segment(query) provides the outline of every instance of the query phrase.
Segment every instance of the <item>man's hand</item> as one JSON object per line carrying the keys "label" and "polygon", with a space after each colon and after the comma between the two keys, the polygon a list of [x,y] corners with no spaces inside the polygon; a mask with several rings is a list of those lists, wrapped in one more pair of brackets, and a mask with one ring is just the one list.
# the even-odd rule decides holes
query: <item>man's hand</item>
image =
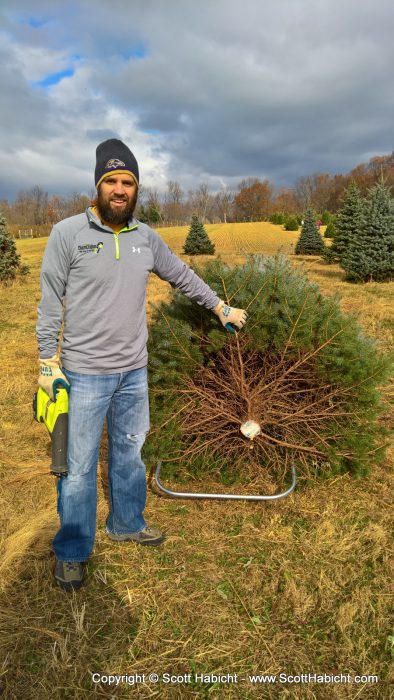
{"label": "man's hand", "polygon": [[39,358],[39,366],[40,364],[38,383],[50,397],[54,401],[57,389],[62,387],[69,391],[70,385],[67,379],[61,370],[58,353],[52,357],[47,359]]}
{"label": "man's hand", "polygon": [[226,305],[224,301],[220,300],[219,304],[212,310],[219,318],[223,326],[226,327],[227,324],[231,324],[237,326],[239,330],[243,327],[247,319],[247,315],[246,311],[242,309],[236,308]]}

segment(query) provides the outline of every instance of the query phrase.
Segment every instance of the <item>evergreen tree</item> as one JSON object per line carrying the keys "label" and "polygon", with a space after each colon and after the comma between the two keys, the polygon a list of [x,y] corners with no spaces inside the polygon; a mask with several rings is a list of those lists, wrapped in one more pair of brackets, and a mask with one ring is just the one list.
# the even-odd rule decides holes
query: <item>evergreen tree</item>
{"label": "evergreen tree", "polygon": [[324,237],[333,239],[336,238],[337,232],[335,220],[334,216],[329,222],[324,233]]}
{"label": "evergreen tree", "polygon": [[272,223],[276,225],[282,225],[285,223],[286,219],[286,215],[280,212],[275,212],[270,216],[269,221]]}
{"label": "evergreen tree", "polygon": [[309,208],[305,213],[304,222],[299,239],[296,245],[295,252],[296,255],[317,255],[324,252],[325,246],[316,224],[316,216],[312,209]]}
{"label": "evergreen tree", "polygon": [[157,225],[160,221],[161,217],[159,212],[153,204],[148,207],[145,207],[141,204],[138,209],[137,216],[138,220],[149,225]]}
{"label": "evergreen tree", "polygon": [[360,282],[373,281],[389,281],[394,279],[394,202],[390,190],[382,180],[369,189],[362,225],[357,235],[350,238],[348,246],[341,258],[340,263],[347,273],[346,277],[348,281]]}
{"label": "evergreen tree", "polygon": [[202,223],[196,215],[192,215],[191,225],[183,248],[185,254],[192,255],[201,255],[205,254],[210,255],[214,254],[215,250],[215,246],[210,240],[206,231]]}
{"label": "evergreen tree", "polygon": [[[163,454],[166,459],[166,474],[193,474],[203,478],[209,473],[223,480],[257,476],[265,471],[283,478],[283,466],[294,458],[298,469],[305,473],[318,467],[325,474],[349,470],[361,476],[384,455],[385,428],[377,419],[384,407],[379,389],[390,374],[391,358],[382,356],[375,342],[364,334],[355,317],[342,313],[338,298],[322,295],[317,286],[283,256],[272,258],[252,255],[243,266],[231,267],[215,259],[196,271],[219,294],[227,294],[240,309],[250,306],[251,321],[236,336],[225,331],[214,314],[193,302],[178,291],[173,292],[171,300],[162,303],[149,329],[150,385],[155,388],[151,398],[152,427],[160,430],[160,440],[147,441],[144,454],[154,463]],[[265,436],[254,440],[252,450],[238,429],[246,419],[257,420]]]}
{"label": "evergreen tree", "polygon": [[364,201],[357,185],[353,180],[345,192],[343,198],[342,203],[336,218],[336,232],[333,243],[331,247],[331,254],[335,260],[340,262],[342,257],[346,253],[351,241],[358,236],[363,226],[364,220]]}
{"label": "evergreen tree", "polygon": [[21,264],[20,257],[16,249],[14,240],[8,235],[6,218],[5,219],[0,212],[0,282],[6,282],[15,279],[17,273],[25,276],[29,271],[28,265]]}
{"label": "evergreen tree", "polygon": [[286,231],[298,231],[299,225],[296,217],[294,216],[289,216],[285,222],[284,227]]}
{"label": "evergreen tree", "polygon": [[[326,245],[322,255],[324,262],[329,264],[334,263],[338,261],[337,253],[333,250],[334,244],[334,240],[331,246]],[[335,217],[332,217],[330,221],[327,226],[326,230],[324,234],[324,238],[335,239],[337,234],[335,222]]]}
{"label": "evergreen tree", "polygon": [[148,222],[148,218],[147,213],[143,204],[140,204],[138,208],[137,214],[138,220],[142,222],[147,224]]}
{"label": "evergreen tree", "polygon": [[147,215],[148,223],[151,225],[157,225],[160,221],[161,218],[160,213],[157,209],[153,204],[151,204],[148,209]]}

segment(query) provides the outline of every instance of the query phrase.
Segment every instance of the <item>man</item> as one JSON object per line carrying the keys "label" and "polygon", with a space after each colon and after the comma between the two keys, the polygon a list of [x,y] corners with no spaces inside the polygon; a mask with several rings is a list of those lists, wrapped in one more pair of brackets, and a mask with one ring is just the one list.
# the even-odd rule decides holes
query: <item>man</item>
{"label": "man", "polygon": [[[152,229],[133,218],[138,195],[139,169],[134,155],[124,143],[114,138],[100,144],[96,151],[95,181],[98,201],[84,213],[64,220],[55,225],[50,235],[43,260],[41,275],[42,298],[38,310],[37,334],[40,356],[39,384],[52,398],[60,385],[69,391],[68,475],[57,482],[60,528],[52,542],[56,558],[55,579],[64,590],[78,589],[83,584],[84,564],[91,554],[95,540],[97,495],[96,490],[97,462],[103,423],[106,417],[108,432],[109,514],[106,525],[106,535],[116,541],[134,541],[142,545],[160,545],[165,539],[162,531],[148,526],[143,515],[146,498],[146,472],[140,454],[149,426],[149,413],[147,379],[147,358],[146,290],[149,273],[154,272],[189,297],[217,314],[222,324],[231,323],[241,329],[246,320],[246,312],[228,306],[185,264],[170,250]],[[62,321],[64,325],[60,364],[58,345]]]}

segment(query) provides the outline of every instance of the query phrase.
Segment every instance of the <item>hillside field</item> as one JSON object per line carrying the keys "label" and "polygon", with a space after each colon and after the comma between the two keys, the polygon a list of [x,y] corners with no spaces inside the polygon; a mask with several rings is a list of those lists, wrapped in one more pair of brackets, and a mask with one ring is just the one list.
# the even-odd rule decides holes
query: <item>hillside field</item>
{"label": "hillside field", "polygon": [[[18,250],[32,271],[26,281],[0,288],[1,421],[0,426],[0,697],[10,700],[117,698],[156,698],[174,700],[186,698],[289,698],[296,700],[387,700],[393,680],[394,646],[391,550],[393,525],[392,508],[394,448],[388,448],[386,460],[365,479],[355,480],[348,475],[299,484],[292,496],[275,503],[210,502],[173,500],[160,497],[149,489],[146,515],[149,523],[165,529],[168,538],[161,548],[147,548],[111,542],[103,533],[107,508],[105,493],[104,435],[100,463],[98,529],[95,550],[89,563],[88,586],[69,596],[53,585],[54,558],[49,545],[58,527],[54,478],[48,473],[50,446],[44,428],[33,421],[31,404],[37,376],[36,311],[40,297],[39,274],[46,238],[17,241]],[[385,352],[393,348],[394,324],[393,315],[394,283],[349,285],[338,265],[326,266],[318,257],[292,258],[293,264],[303,266],[308,277],[319,284],[324,294],[340,294],[342,309],[359,315],[359,321]],[[231,264],[241,263],[247,253],[273,254],[279,249],[291,255],[299,234],[268,223],[206,225],[207,232],[216,246],[216,255]],[[317,674],[361,676],[358,681],[333,683],[250,680],[252,674]],[[158,229],[174,252],[190,262],[181,252],[188,227]],[[170,292],[170,286],[152,275],[148,287],[148,319],[153,305]],[[117,685],[92,681],[109,674],[129,676]],[[389,388],[385,388],[387,403],[386,426],[392,425]],[[148,679],[150,673],[178,676],[172,681]],[[195,674],[223,675],[221,680],[196,678]],[[197,491],[201,485],[192,482],[181,485]],[[224,490],[219,484],[210,484],[211,490]]]}

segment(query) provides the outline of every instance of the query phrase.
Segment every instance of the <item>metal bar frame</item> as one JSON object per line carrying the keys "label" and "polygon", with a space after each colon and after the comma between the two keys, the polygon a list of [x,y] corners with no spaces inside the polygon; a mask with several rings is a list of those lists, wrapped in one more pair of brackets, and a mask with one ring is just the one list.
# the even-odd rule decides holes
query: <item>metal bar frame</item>
{"label": "metal bar frame", "polygon": [[162,484],[159,478],[162,465],[162,462],[158,462],[155,474],[155,482],[158,489],[163,493],[172,497],[178,498],[197,499],[208,499],[231,500],[254,501],[271,501],[280,499],[286,497],[294,490],[297,481],[297,477],[294,463],[291,464],[292,482],[289,488],[285,491],[281,493],[273,495],[252,495],[230,494],[208,493],[180,492],[170,490]]}

